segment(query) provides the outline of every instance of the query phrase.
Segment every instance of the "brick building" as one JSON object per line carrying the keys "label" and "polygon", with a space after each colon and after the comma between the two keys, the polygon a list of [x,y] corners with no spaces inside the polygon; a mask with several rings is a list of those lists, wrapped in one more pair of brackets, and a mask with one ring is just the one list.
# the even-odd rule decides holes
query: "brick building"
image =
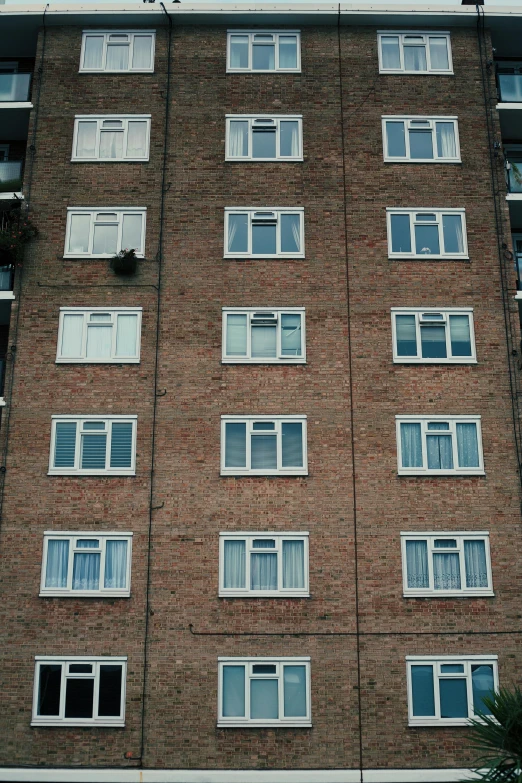
{"label": "brick building", "polygon": [[[522,257],[522,51],[522,14],[516,9],[337,6],[180,4],[4,6],[0,12],[0,350],[2,361],[0,528],[3,643],[0,780],[201,783],[439,783],[460,780],[473,759],[465,726],[492,688],[516,683],[520,656],[520,474],[518,259]],[[17,255],[1,241],[22,225],[28,212],[39,233]],[[128,254],[115,271],[112,257],[130,247]]]}

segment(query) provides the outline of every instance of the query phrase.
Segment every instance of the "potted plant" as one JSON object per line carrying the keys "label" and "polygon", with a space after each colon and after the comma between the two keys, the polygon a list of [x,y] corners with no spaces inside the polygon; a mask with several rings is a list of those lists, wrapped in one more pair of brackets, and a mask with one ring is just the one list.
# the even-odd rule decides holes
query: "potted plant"
{"label": "potted plant", "polygon": [[138,260],[135,253],[135,250],[131,248],[122,250],[110,259],[110,267],[114,273],[118,275],[129,276],[135,274],[137,270]]}
{"label": "potted plant", "polygon": [[6,213],[4,218],[1,223],[0,234],[0,265],[4,265],[12,263],[20,259],[24,245],[37,236],[38,232],[28,215],[24,215],[19,208],[13,208]]}

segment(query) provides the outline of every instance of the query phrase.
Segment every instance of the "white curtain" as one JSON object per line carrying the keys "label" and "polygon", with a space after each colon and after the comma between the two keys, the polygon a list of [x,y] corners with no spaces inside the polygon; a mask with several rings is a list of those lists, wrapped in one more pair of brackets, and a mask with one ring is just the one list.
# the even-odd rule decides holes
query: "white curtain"
{"label": "white curtain", "polygon": [[404,64],[405,70],[414,71],[423,71],[427,70],[426,53],[425,45],[415,46],[408,46],[404,46]]}
{"label": "white curtain", "polygon": [[427,449],[428,469],[438,470],[453,469],[452,439],[450,435],[428,435],[426,441]]}
{"label": "white curtain", "polygon": [[93,246],[92,253],[96,255],[116,254],[117,250],[117,244],[118,228],[116,225],[98,224],[94,226]]}
{"label": "white curtain", "polygon": [[252,553],[250,557],[250,577],[251,584],[250,586],[252,590],[277,590],[278,586],[277,579],[277,553]]}
{"label": "white curtain", "polygon": [[448,158],[456,158],[456,151],[454,125],[450,122],[437,122],[436,125],[437,149],[439,157]]}
{"label": "white curtain", "polygon": [[233,540],[224,542],[224,588],[241,589],[246,587],[246,547],[244,541],[236,541]]}
{"label": "white curtain", "polygon": [[248,35],[232,35],[230,38],[230,67],[236,69],[244,69],[248,68],[248,57],[249,39]]}
{"label": "white curtain", "polygon": [[434,590],[461,589],[460,568],[460,562],[458,553],[433,554]]}
{"label": "white curtain", "polygon": [[398,36],[381,36],[381,51],[382,65],[384,69],[400,69],[401,66],[400,61],[400,57],[399,40]]}
{"label": "white curtain", "polygon": [[68,358],[78,358],[82,356],[82,346],[84,314],[65,314],[63,318],[62,335],[60,353],[61,357]]}
{"label": "white curtain", "polygon": [[430,37],[429,40],[431,69],[448,70],[449,66],[447,39],[440,37]]}
{"label": "white curtain", "polygon": [[407,584],[409,588],[429,588],[428,552],[426,541],[417,541],[413,540],[406,542],[406,556],[407,578]]}
{"label": "white curtain", "polygon": [[[99,588],[100,566],[100,553],[80,553],[76,552],[74,556],[72,586],[74,590],[96,590]],[[77,548],[91,549],[99,547],[99,541],[86,539],[77,541]]]}
{"label": "white curtain", "polygon": [[104,37],[100,36],[89,35],[85,37],[83,67],[87,69],[102,69],[103,53],[103,45]]}
{"label": "white curtain", "polygon": [[246,356],[247,352],[247,316],[239,314],[227,314],[226,345],[226,356]]}
{"label": "white curtain", "polygon": [[114,159],[123,157],[123,130],[102,130],[100,134],[100,158],[112,158]]}
{"label": "white curtain", "polygon": [[67,584],[69,549],[69,540],[49,540],[48,543],[46,569],[45,587],[52,588],[65,588]]}
{"label": "white curtain", "polygon": [[245,716],[245,666],[224,665],[223,668],[223,697],[222,712],[224,717],[241,717]]}
{"label": "white curtain", "polygon": [[97,123],[88,121],[80,121],[78,125],[76,151],[76,157],[87,157],[91,158],[95,156],[96,143]]}
{"label": "white curtain", "polygon": [[137,357],[137,323],[138,319],[136,315],[117,315],[116,348],[116,357]]}
{"label": "white curtain", "polygon": [[127,214],[123,216],[122,239],[122,249],[134,249],[137,253],[142,253],[142,216],[138,214]]}
{"label": "white curtain", "polygon": [[93,325],[89,324],[87,328],[87,343],[86,354],[87,358],[99,359],[104,358],[110,358],[112,351],[112,325]]}
{"label": "white curtain", "polygon": [[248,122],[244,121],[231,121],[229,124],[229,155],[232,157],[245,157],[248,153]]}
{"label": "white curtain", "polygon": [[127,541],[119,540],[109,541],[106,544],[106,552],[104,582],[104,588],[125,588],[127,581]]}
{"label": "white curtain", "polygon": [[306,670],[304,666],[284,666],[283,680],[284,684],[284,717],[305,717],[307,713],[306,706]]}
{"label": "white curtain", "polygon": [[276,345],[276,325],[253,325],[251,329],[251,354],[253,358],[275,358],[277,354]]}
{"label": "white curtain", "polygon": [[225,467],[246,467],[246,426],[244,423],[228,422],[225,428]]}
{"label": "white curtain", "polygon": [[466,577],[466,586],[472,588],[488,587],[488,579],[484,541],[464,541],[464,548],[465,567]]}
{"label": "white curtain", "polygon": [[292,69],[297,67],[297,40],[295,36],[279,36],[279,68]]}
{"label": "white curtain", "polygon": [[127,144],[127,156],[131,158],[142,158],[146,157],[146,141],[147,123],[140,121],[129,121],[128,125]]}
{"label": "white curtain", "polygon": [[250,717],[254,719],[277,719],[279,716],[278,701],[278,680],[264,679],[251,679],[250,684]]}
{"label": "white curtain", "polygon": [[401,423],[400,428],[401,438],[402,468],[415,467],[422,467],[421,425],[417,423]]}
{"label": "white curtain", "polygon": [[475,423],[457,423],[456,429],[457,433],[457,446],[459,467],[463,468],[468,467],[479,467],[479,458],[478,447],[477,428]]}
{"label": "white curtain", "polygon": [[128,70],[129,54],[129,44],[107,44],[106,65],[107,70]]}
{"label": "white curtain", "polygon": [[283,541],[283,587],[288,589],[295,588],[304,588],[304,541]]}
{"label": "white curtain", "polygon": [[152,37],[143,35],[134,35],[132,67],[136,70],[149,70],[152,66]]}

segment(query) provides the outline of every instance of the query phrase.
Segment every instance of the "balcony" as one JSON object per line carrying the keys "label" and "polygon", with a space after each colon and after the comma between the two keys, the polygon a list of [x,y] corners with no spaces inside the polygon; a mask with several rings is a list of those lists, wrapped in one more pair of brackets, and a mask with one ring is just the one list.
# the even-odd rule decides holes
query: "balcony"
{"label": "balcony", "polygon": [[22,179],[23,159],[4,158],[3,161],[0,156],[0,199],[22,198]]}
{"label": "balcony", "polygon": [[497,65],[497,88],[499,101],[497,107],[499,114],[503,139],[512,141],[522,139],[522,62],[500,61]]}
{"label": "balcony", "polygon": [[0,71],[0,108],[3,108],[1,104],[22,104],[30,102],[31,73],[5,73]]}

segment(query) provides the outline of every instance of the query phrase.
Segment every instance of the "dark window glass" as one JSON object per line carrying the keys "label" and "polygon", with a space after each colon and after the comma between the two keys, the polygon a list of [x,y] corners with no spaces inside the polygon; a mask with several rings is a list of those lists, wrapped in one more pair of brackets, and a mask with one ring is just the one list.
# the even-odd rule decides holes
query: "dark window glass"
{"label": "dark window glass", "polygon": [[254,664],[252,668],[254,674],[276,674],[276,664]]}
{"label": "dark window glass", "polygon": [[431,130],[410,130],[409,134],[410,148],[410,155],[411,159],[433,159],[433,149],[432,134]]}
{"label": "dark window glass", "polygon": [[444,325],[436,326],[432,325],[426,326],[421,325],[421,336],[422,354],[423,358],[447,358],[446,341],[446,331]]}
{"label": "dark window glass", "polygon": [[258,129],[253,131],[253,151],[252,158],[270,158],[274,159],[276,156],[276,134],[275,129],[260,130]]}
{"label": "dark window glass", "polygon": [[69,664],[69,673],[92,673],[92,664]]}
{"label": "dark window glass", "polygon": [[120,716],[121,712],[122,667],[121,665],[100,665],[100,672],[99,700],[98,713],[99,716],[110,716],[115,717]]}
{"label": "dark window glass", "polygon": [[94,679],[88,678],[77,679],[68,677],[66,685],[65,718],[93,718],[93,713]]}
{"label": "dark window glass", "polygon": [[38,715],[45,716],[59,715],[62,664],[42,664],[40,667],[39,692]]}

